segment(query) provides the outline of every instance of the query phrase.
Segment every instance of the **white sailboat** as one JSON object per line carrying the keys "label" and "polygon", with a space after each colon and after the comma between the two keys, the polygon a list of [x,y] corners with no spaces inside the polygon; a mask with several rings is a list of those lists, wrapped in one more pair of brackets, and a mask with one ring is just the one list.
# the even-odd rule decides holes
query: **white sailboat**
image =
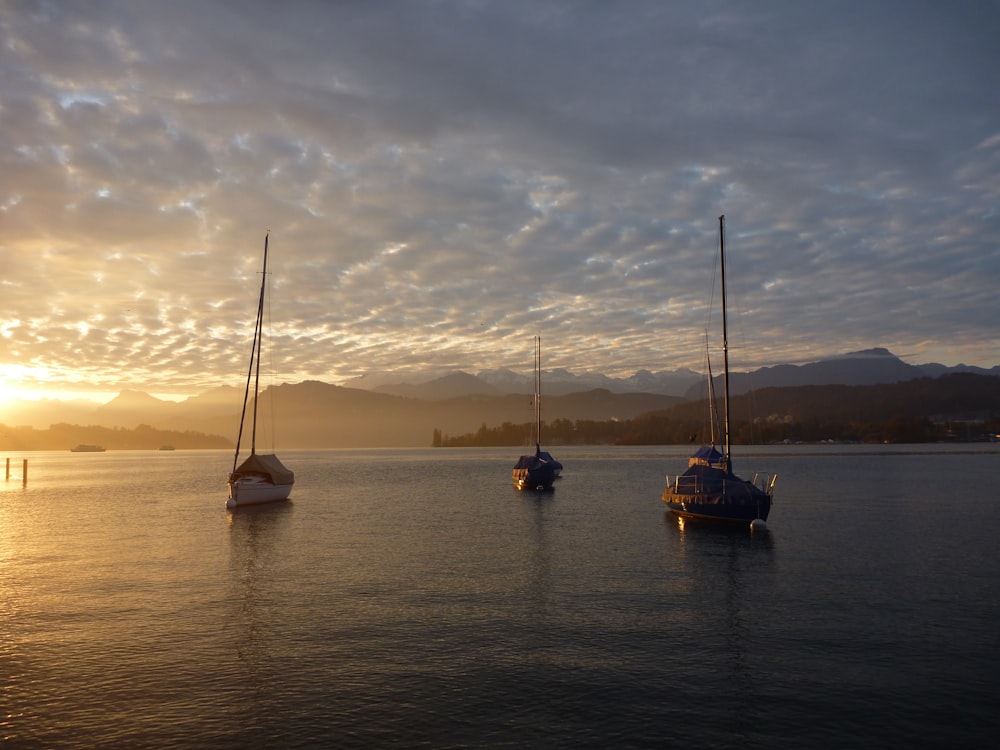
{"label": "white sailboat", "polygon": [[[267,276],[268,238],[266,234],[264,248],[262,280],[253,341],[233,468],[228,480],[229,496],[226,504],[227,508],[286,500],[290,494],[294,480],[294,473],[285,467],[274,454],[257,454],[256,449],[256,439],[261,349],[263,338],[263,316]],[[250,455],[240,465],[239,458],[251,382],[254,390]]]}

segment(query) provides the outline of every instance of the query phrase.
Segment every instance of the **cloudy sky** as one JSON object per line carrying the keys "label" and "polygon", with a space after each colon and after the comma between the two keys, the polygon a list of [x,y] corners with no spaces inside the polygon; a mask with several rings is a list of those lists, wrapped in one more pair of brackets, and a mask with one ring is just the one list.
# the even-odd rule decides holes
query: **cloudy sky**
{"label": "cloudy sky", "polygon": [[404,2],[0,0],[0,392],[113,394],[124,387],[177,396],[243,383],[265,234],[270,230],[272,370],[280,381],[315,379],[333,383],[384,370],[531,368],[534,334],[542,334],[544,366],[617,375],[690,367],[701,371],[717,260],[718,214],[726,213],[733,369],[806,361],[882,345],[910,363],[1000,364],[997,287],[1000,276],[1000,4],[992,1],[737,1],[436,0]]}

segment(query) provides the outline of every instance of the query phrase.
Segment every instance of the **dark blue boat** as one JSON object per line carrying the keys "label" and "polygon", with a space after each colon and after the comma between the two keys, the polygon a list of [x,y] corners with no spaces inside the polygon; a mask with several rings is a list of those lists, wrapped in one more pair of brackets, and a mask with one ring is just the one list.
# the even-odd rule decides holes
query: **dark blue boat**
{"label": "dark blue boat", "polygon": [[536,446],[536,455],[522,455],[512,470],[512,479],[515,487],[520,490],[548,491],[552,489],[556,475],[553,463],[543,458],[542,453]]}
{"label": "dark blue boat", "polygon": [[556,478],[558,478],[561,474],[563,467],[562,463],[553,457],[550,452],[539,450],[536,445],[536,456],[551,464],[553,468]]}
{"label": "dark blue boat", "polygon": [[563,465],[548,452],[540,449],[541,379],[540,350],[540,336],[535,336],[534,366],[535,374],[535,392],[533,405],[535,412],[534,434],[536,441],[536,449],[533,455],[529,454],[520,456],[512,471],[512,481],[517,490],[527,490],[546,491],[551,490],[554,480],[560,475]]}
{"label": "dark blue boat", "polygon": [[775,476],[762,478],[755,476],[752,482],[745,480],[732,473],[730,461],[713,446],[703,446],[689,460],[689,467],[684,473],[673,478],[669,477],[663,497],[671,512],[684,517],[724,521],[751,523],[757,521],[766,522],[770,511]]}
{"label": "dark blue boat", "polygon": [[764,525],[769,515],[777,475],[755,475],[751,482],[738,477],[732,471],[729,420],[729,375],[727,333],[724,239],[724,215],[719,217],[724,369],[724,451],[719,451],[715,445],[717,414],[710,366],[708,375],[710,420],[712,425],[712,443],[701,447],[690,457],[687,470],[682,474],[667,478],[667,485],[661,497],[671,512],[681,517],[750,524],[757,527]]}

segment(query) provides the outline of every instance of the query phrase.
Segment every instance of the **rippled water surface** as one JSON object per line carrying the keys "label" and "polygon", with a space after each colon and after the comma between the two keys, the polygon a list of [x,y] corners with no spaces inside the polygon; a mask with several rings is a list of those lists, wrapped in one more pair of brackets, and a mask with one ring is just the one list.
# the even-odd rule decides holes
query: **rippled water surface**
{"label": "rippled water surface", "polygon": [[[297,473],[291,502],[228,513],[224,507],[228,452],[11,453],[12,478],[0,485],[0,737],[11,747],[596,747],[641,748],[992,747],[1000,727],[1000,580],[997,446],[756,448],[736,457],[739,473],[768,470],[780,473],[769,532],[728,531],[674,520],[660,502],[664,474],[684,470],[684,449],[552,449],[567,468],[552,494],[518,494],[509,483],[517,449],[282,452],[282,460]],[[18,477],[24,457],[30,461],[26,486]]]}

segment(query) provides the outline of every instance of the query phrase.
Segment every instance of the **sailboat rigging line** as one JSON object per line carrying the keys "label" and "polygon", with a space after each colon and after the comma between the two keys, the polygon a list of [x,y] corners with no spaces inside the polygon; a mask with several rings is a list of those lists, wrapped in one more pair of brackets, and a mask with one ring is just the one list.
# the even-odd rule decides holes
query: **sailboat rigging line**
{"label": "sailboat rigging line", "polygon": [[541,372],[540,349],[540,335],[536,335],[535,340],[535,398],[535,422],[536,454],[540,449],[540,430],[541,408]]}
{"label": "sailboat rigging line", "polygon": [[709,350],[708,333],[706,330],[706,360],[708,396],[710,407],[708,416],[709,426],[710,442],[713,447],[717,444],[719,424],[719,418],[717,400]]}
{"label": "sailboat rigging line", "polygon": [[[257,371],[259,375],[259,351],[261,338],[262,314],[264,295],[264,282],[262,278],[262,282],[258,306],[255,327],[244,397],[241,418],[234,459],[233,473],[235,473],[240,453],[240,443],[243,430],[249,397],[251,374],[253,376],[255,361],[257,365]],[[255,454],[256,414],[256,401],[257,385],[255,380],[255,398],[251,455]],[[265,237],[264,260],[264,279],[266,279],[266,273],[268,238],[267,233]]]}
{"label": "sailboat rigging line", "polygon": [[[265,307],[262,318],[262,331],[259,355],[262,359],[265,355],[263,348],[267,347],[266,355],[269,363],[265,369],[270,387],[276,383],[276,368],[274,358],[274,347],[271,343],[274,341],[271,308],[272,293],[271,280],[272,274],[265,274],[267,292],[264,298]],[[268,400],[269,418],[264,424],[271,428],[264,434],[269,434],[271,452],[275,453],[276,435],[276,395],[273,388],[268,388],[271,394]],[[263,327],[266,317],[267,336],[263,336]]]}
{"label": "sailboat rigging line", "polygon": [[268,236],[266,233],[263,263],[261,291],[259,299],[257,315],[256,338],[255,345],[257,353],[254,381],[255,402],[252,430],[251,455],[255,455],[258,405],[259,397],[259,380],[261,353],[261,347],[263,332],[263,315],[267,274]]}
{"label": "sailboat rigging line", "polygon": [[724,370],[725,452],[725,461],[728,468],[730,462],[730,409],[729,386],[728,346],[727,327],[727,297],[725,273],[726,272],[724,227],[725,215],[719,215],[720,237],[721,288],[722,292],[722,323]]}
{"label": "sailboat rigging line", "polygon": [[[756,390],[753,372],[744,368],[742,376],[746,384],[740,389],[748,402],[745,407],[746,412],[744,416],[747,420],[747,430],[750,444],[758,443],[762,438],[759,424],[753,417],[759,412],[756,400]],[[744,326],[744,321],[750,318],[742,302],[742,298],[738,293],[734,300],[731,288],[727,292],[727,304],[736,310],[735,321],[735,348],[739,351],[747,351],[751,348],[747,343],[747,338]],[[734,408],[738,408],[739,404],[734,404]]]}

